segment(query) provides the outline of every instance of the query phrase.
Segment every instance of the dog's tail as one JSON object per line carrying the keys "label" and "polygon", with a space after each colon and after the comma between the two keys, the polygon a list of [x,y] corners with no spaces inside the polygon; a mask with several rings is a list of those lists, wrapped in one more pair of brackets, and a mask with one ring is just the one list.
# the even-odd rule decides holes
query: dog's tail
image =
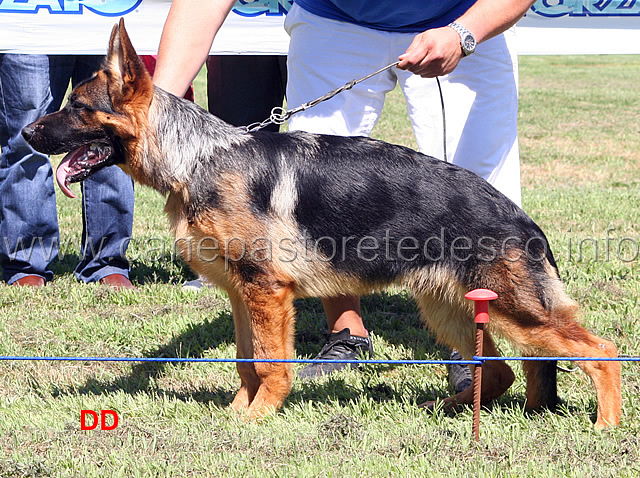
{"label": "dog's tail", "polygon": [[[579,311],[578,304],[568,296],[559,274],[557,264],[545,238],[542,235],[540,241],[529,241],[526,253],[521,250],[513,250],[508,252],[506,257],[490,266],[484,274],[488,281],[487,286],[498,293],[499,298],[491,304],[492,310],[491,329],[512,340],[517,344],[525,356],[549,355],[549,351],[542,337],[547,336],[555,338],[562,337],[570,338],[581,330],[576,321]],[[557,362],[552,360],[546,361],[528,361],[523,363],[527,378],[527,407],[554,409],[558,404],[557,389]]]}

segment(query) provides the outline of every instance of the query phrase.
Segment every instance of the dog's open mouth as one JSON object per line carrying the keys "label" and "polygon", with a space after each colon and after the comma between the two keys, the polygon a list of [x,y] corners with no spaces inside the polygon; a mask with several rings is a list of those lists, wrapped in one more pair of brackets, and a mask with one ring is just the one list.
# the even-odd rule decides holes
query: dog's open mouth
{"label": "dog's open mouth", "polygon": [[113,151],[112,146],[104,141],[84,145],[68,153],[63,159],[57,169],[56,174],[56,179],[60,188],[65,195],[71,198],[76,197],[70,189],[69,185],[74,182],[78,182],[85,179],[106,163]]}

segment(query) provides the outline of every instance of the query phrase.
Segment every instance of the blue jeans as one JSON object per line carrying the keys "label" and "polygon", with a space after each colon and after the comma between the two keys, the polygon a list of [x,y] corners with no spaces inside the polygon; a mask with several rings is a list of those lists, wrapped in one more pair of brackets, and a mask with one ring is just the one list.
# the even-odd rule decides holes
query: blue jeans
{"label": "blue jeans", "polygon": [[[100,66],[103,57],[74,55],[30,55],[0,54],[0,264],[2,268],[2,278],[9,284],[27,275],[37,275],[48,281],[54,276],[49,267],[59,252],[59,235],[52,167],[47,156],[33,150],[21,136],[22,128],[44,115],[59,109],[70,79],[73,85],[91,76]],[[81,248],[81,259],[75,271],[76,277],[85,282],[98,281],[109,274],[118,273],[128,277],[129,264],[125,255],[132,231],[134,198],[132,181],[119,167],[111,166],[101,170],[82,183],[82,196],[83,230]]]}

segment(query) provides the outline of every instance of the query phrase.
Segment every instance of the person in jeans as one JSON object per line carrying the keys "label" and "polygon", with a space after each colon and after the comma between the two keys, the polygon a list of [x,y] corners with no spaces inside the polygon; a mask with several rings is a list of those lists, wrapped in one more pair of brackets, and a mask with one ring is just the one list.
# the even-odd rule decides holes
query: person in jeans
{"label": "person in jeans", "polygon": [[[60,244],[52,167],[47,156],[33,150],[21,135],[22,128],[44,115],[59,110],[70,80],[74,86],[89,77],[100,67],[103,56],[20,54],[1,54],[0,59],[0,260],[3,280],[12,285],[41,286],[52,279],[51,263],[57,257]],[[133,288],[129,278],[129,264],[125,256],[132,232],[134,197],[132,180],[119,168],[114,166],[103,169],[81,184],[83,225],[80,261],[75,270],[75,275],[81,282],[97,282],[118,288]]]}

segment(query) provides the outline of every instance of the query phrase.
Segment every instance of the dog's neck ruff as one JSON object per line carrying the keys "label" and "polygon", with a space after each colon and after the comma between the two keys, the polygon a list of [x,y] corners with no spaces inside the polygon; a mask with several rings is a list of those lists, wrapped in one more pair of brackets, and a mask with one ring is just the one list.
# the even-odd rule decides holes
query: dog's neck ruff
{"label": "dog's neck ruff", "polygon": [[155,86],[148,117],[149,127],[152,133],[143,148],[146,158],[144,163],[146,170],[142,172],[150,185],[165,195],[173,189],[180,189],[189,184],[199,164],[209,164],[213,161],[224,163],[224,152],[250,139],[242,134],[242,130],[228,124],[208,113],[193,102],[179,98]]}

